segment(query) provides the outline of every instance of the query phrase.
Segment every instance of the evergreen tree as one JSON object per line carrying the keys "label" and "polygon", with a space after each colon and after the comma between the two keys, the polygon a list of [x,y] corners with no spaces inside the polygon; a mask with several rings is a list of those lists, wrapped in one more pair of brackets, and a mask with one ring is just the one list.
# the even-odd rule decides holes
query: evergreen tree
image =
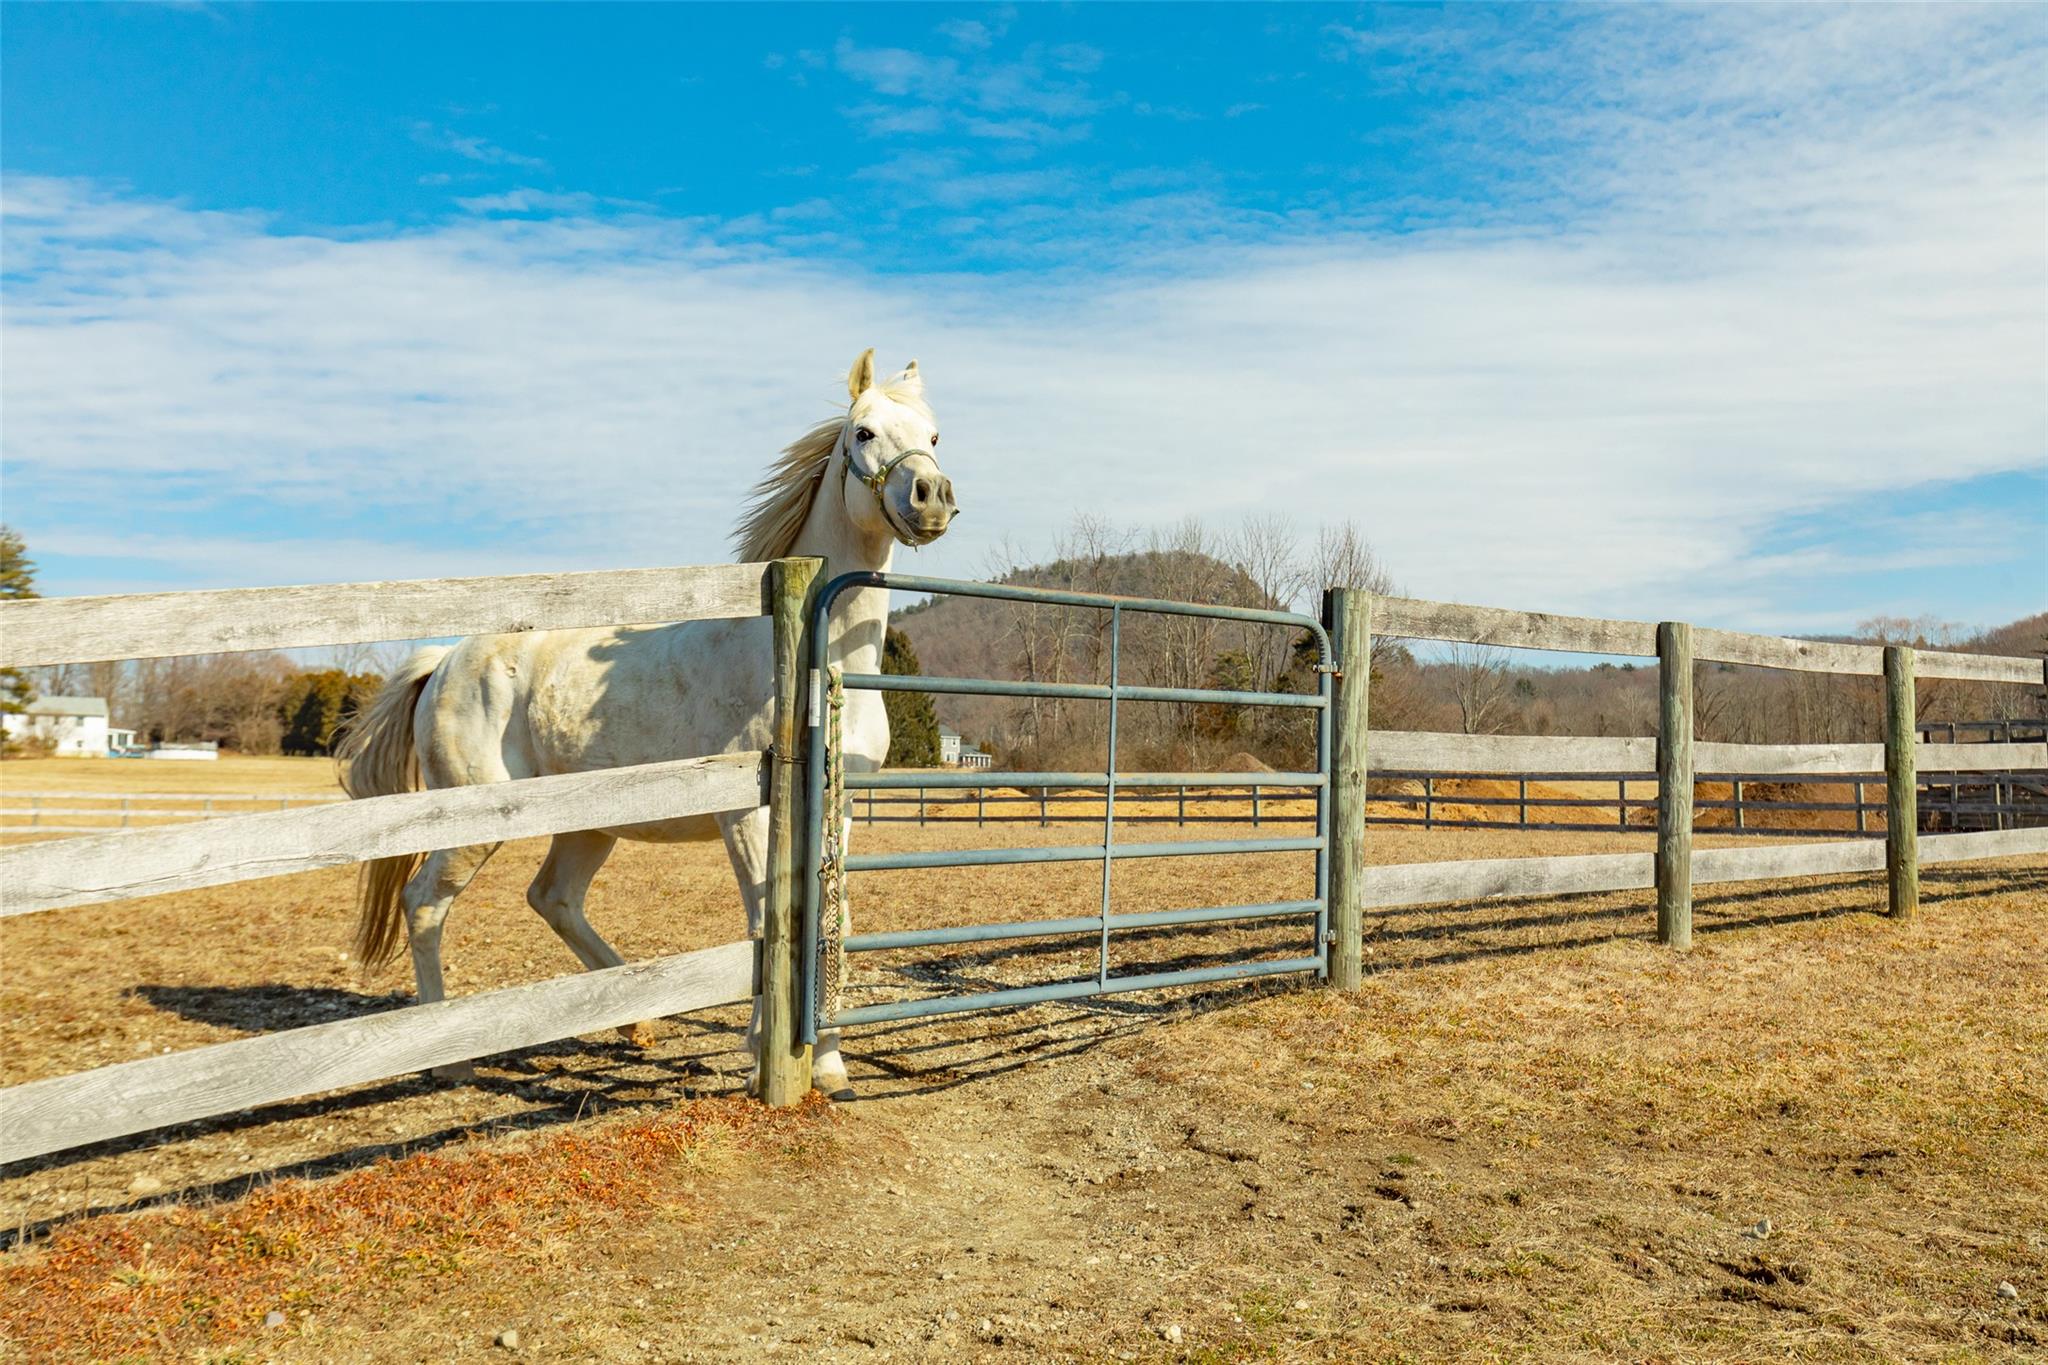
{"label": "evergreen tree", "polygon": [[[34,598],[39,596],[34,587],[35,566],[27,556],[24,538],[11,528],[0,524],[0,599]],[[23,714],[36,695],[27,676],[15,668],[0,668],[0,714]],[[10,739],[4,745],[6,752],[12,752],[16,744]]]}
{"label": "evergreen tree", "polygon": [[[892,737],[884,764],[890,767],[934,767],[940,763],[939,735],[933,699],[928,693],[888,692],[883,695]],[[886,633],[882,669],[884,674],[921,675],[920,663],[909,638],[901,631],[891,628]]]}
{"label": "evergreen tree", "polygon": [[280,746],[285,754],[324,756],[332,754],[340,731],[375,694],[382,680],[375,674],[350,674],[336,668],[304,673],[295,678],[280,703],[279,712],[284,731]]}

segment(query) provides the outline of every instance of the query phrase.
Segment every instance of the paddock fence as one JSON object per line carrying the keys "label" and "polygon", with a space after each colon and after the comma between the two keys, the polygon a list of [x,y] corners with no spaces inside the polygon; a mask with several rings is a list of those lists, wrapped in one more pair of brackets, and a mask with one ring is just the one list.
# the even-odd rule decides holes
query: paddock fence
{"label": "paddock fence", "polygon": [[[2048,852],[2048,828],[1920,834],[1913,814],[1920,762],[1952,771],[2022,772],[2045,767],[2040,743],[1916,743],[1915,676],[2041,687],[2041,660],[1832,643],[1336,592],[1325,601],[1335,673],[1328,849],[1328,980],[1340,989],[1359,985],[1363,913],[1402,906],[1655,888],[1660,941],[1689,945],[1693,884],[1885,871],[1892,913],[1916,912],[1919,865]],[[770,883],[763,938],[118,1064],[0,1089],[0,1161],[10,1162],[668,1015],[761,999],[760,1092],[771,1104],[795,1101],[808,1087],[808,1050],[799,1037],[812,983],[803,980],[796,846],[804,826],[810,612],[822,566],[813,559],[761,564],[0,602],[0,664],[17,667],[554,629],[770,616],[774,683],[774,745],[770,750],[132,828],[0,848],[0,916],[56,912],[447,847],[769,806]],[[1659,739],[1372,736],[1367,654],[1372,635],[1659,659]],[[1393,774],[1445,766],[1510,775],[1653,772],[1658,791],[1656,851],[1368,866],[1364,798],[1375,757]],[[1886,732],[1881,746],[1694,744],[1691,695],[1694,660],[1885,678]],[[1790,776],[1882,770],[1888,820],[1884,837],[1692,851],[1694,781],[1699,771]],[[1122,780],[1114,771],[1080,775],[1100,787]],[[1054,920],[1046,935],[1095,931]],[[972,780],[992,786],[1016,775],[975,773]]]}
{"label": "paddock fence", "polygon": [[[1365,818],[1366,826],[1535,832],[1644,832],[1653,826],[1657,802],[1653,772],[1510,772],[1419,767],[1375,770]],[[1726,811],[1724,818],[1695,825],[1701,833],[1779,837],[1883,837],[1884,777],[1876,771],[1786,776],[1774,773],[1701,771],[1695,778],[1694,811]],[[919,773],[919,785],[858,791],[848,816],[858,825],[916,824],[1029,825],[1100,824],[1105,810],[1101,792],[1087,787],[993,787],[981,776],[969,785],[954,785],[951,773]],[[2021,828],[2048,822],[2048,757],[2026,769],[1930,770],[1923,756],[1917,782],[1918,827],[1925,833]],[[1314,824],[1314,811],[1295,788],[1249,776],[1207,772],[1150,791],[1119,809],[1118,824],[1164,826]],[[1422,732],[1371,732],[1374,746],[1431,740]],[[1828,816],[1807,826],[1785,823],[1785,816]],[[2019,756],[2048,755],[2048,745],[2021,746]],[[1586,795],[1592,786],[1613,787],[1613,794]]]}

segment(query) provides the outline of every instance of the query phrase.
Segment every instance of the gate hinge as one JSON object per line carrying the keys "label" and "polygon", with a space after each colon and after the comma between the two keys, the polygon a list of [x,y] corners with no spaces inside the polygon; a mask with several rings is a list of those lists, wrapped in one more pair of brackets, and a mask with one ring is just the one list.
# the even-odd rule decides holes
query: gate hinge
{"label": "gate hinge", "polygon": [[1335,946],[1338,940],[1337,931],[1333,928],[1326,928],[1323,934],[1323,941],[1326,946]]}
{"label": "gate hinge", "polygon": [[808,689],[808,725],[815,728],[823,725],[823,681],[820,671],[814,668],[808,671],[809,684]]}
{"label": "gate hinge", "polygon": [[1325,663],[1317,663],[1311,666],[1314,673],[1326,674],[1339,678],[1343,677],[1343,672],[1341,668],[1333,664]]}

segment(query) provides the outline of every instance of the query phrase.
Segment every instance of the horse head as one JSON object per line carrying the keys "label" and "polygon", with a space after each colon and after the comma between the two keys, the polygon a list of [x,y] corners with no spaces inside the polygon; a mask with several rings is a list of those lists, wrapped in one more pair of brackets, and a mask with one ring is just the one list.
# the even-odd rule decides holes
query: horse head
{"label": "horse head", "polygon": [[877,381],[872,347],[858,358],[847,375],[850,407],[840,434],[838,449],[848,515],[862,530],[886,534],[908,546],[928,545],[944,533],[958,512],[952,481],[941,472],[936,456],[939,434],[915,359],[894,377]]}

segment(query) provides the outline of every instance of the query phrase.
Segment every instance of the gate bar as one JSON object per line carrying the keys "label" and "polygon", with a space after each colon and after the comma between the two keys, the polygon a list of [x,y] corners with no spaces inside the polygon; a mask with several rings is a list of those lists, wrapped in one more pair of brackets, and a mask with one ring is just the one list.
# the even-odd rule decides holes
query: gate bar
{"label": "gate bar", "polygon": [[1112,874],[1114,863],[1119,686],[1120,682],[1121,607],[1112,607],[1110,611],[1110,674],[1106,745],[1106,772],[1108,780],[1105,790],[1103,837],[1105,855],[1102,861],[1098,984],[1106,988],[1110,979],[1109,963]]}
{"label": "gate bar", "polygon": [[[934,694],[1065,698],[1083,700],[1110,700],[1114,694],[1126,700],[1321,708],[1326,704],[1320,694],[1265,692],[1135,685],[1118,688],[1115,684],[1052,683],[961,678],[912,674],[880,674],[846,673],[841,680],[847,688]],[[1113,615],[1123,608],[1111,607]]]}
{"label": "gate bar", "polygon": [[1095,593],[1023,587],[892,573],[849,573],[840,580],[851,586],[880,586],[899,590],[1016,601],[1037,605],[1072,605],[1105,610],[1115,607],[1155,614],[1211,617],[1310,629],[1327,650],[1327,634],[1320,622],[1297,613]]}
{"label": "gate bar", "polygon": [[1093,979],[992,992],[969,996],[943,996],[842,1010],[833,1022],[833,1027],[963,1012],[977,1009],[1024,1005],[1137,991],[1167,986],[1316,971],[1322,966],[1320,956],[1236,964],[1109,979],[1106,985]]}
{"label": "gate bar", "polygon": [[[885,932],[850,936],[842,941],[846,952],[863,952],[973,942],[1068,936],[1093,932],[1100,924],[1095,916],[1058,919],[944,927],[933,929]],[[1243,905],[1115,914],[1110,917],[1110,927],[1115,930],[1288,917],[1315,913],[1319,907],[1314,899]]]}
{"label": "gate bar", "polygon": [[873,854],[850,854],[842,861],[847,872],[1023,864],[1244,853],[1322,851],[1328,841],[1319,837],[1164,842],[1117,845],[1091,845],[953,850],[931,850]]}
{"label": "gate bar", "polygon": [[[1108,786],[1111,775],[1101,772],[998,772],[990,770],[946,771],[912,770],[908,771],[845,773],[843,781],[847,790],[930,788],[1066,787],[1099,788]],[[1117,788],[1204,787],[1285,787],[1318,788],[1328,785],[1323,774],[1315,772],[1262,772],[1255,774],[1190,772],[1186,773],[1120,772],[1113,775]]]}

